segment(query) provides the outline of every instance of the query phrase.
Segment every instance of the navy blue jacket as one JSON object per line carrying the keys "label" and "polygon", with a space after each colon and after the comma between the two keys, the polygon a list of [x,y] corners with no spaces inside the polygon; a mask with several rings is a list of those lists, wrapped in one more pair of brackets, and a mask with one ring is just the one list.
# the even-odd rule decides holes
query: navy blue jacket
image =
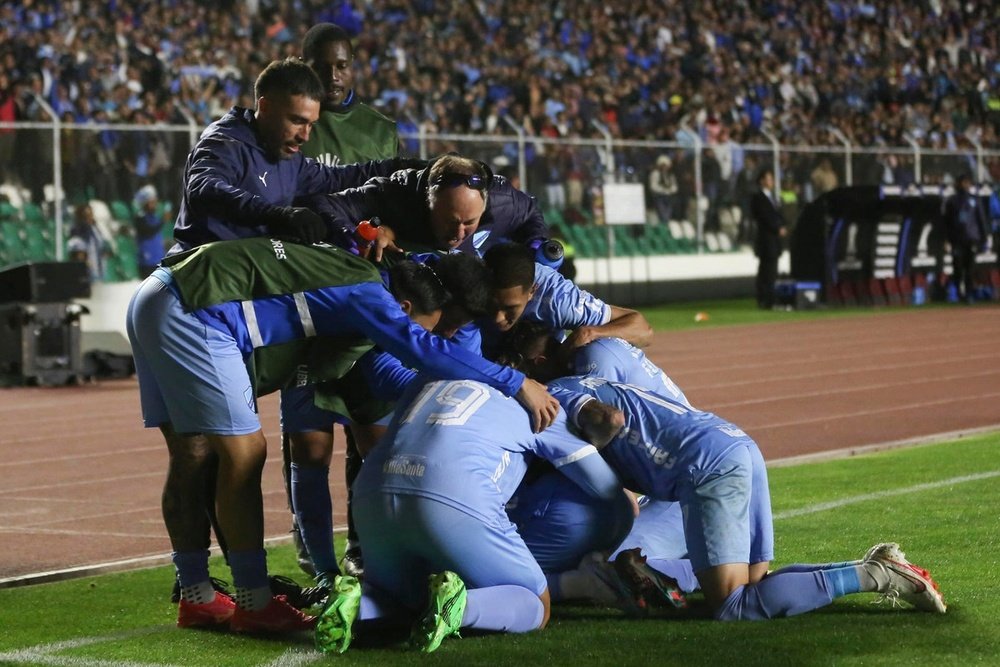
{"label": "navy blue jacket", "polygon": [[[351,235],[358,222],[377,216],[396,233],[397,243],[406,250],[431,249],[436,246],[430,223],[427,196],[430,165],[423,169],[402,169],[387,177],[373,178],[362,186],[339,192],[310,201],[309,206],[321,214],[333,228],[330,235],[333,239],[339,234]],[[475,233],[464,240],[456,249],[461,252],[481,255],[491,246],[504,241],[526,243],[549,236],[545,221],[534,197],[512,187],[506,178],[495,176],[489,190],[486,208]]]}
{"label": "navy blue jacket", "polygon": [[408,163],[392,160],[353,165],[330,167],[298,154],[286,159],[271,160],[261,145],[256,130],[253,110],[234,106],[227,114],[206,129],[187,159],[184,176],[184,191],[174,228],[175,244],[169,255],[209,242],[267,235],[266,221],[278,208],[291,205],[296,198],[329,193],[360,185],[375,176],[388,175]]}

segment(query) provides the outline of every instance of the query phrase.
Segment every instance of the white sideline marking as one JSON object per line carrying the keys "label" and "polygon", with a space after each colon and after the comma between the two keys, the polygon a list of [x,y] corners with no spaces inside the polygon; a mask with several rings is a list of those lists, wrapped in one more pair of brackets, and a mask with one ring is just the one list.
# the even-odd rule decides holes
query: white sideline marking
{"label": "white sideline marking", "polygon": [[324,655],[315,650],[311,649],[293,648],[286,651],[264,667],[295,667],[302,665],[310,664],[323,658]]}
{"label": "white sideline marking", "polygon": [[54,655],[58,652],[90,645],[128,639],[170,630],[174,626],[163,625],[143,628],[109,635],[86,637],[46,644],[0,653],[0,662],[16,662],[63,667],[182,667],[184,666],[159,663],[150,663],[130,661],[109,661],[108,659]]}
{"label": "white sideline marking", "polygon": [[773,519],[777,520],[806,515],[868,501],[934,489],[968,482],[1000,477],[1000,471],[992,471],[955,477],[949,479],[919,484],[907,487],[848,497],[781,512],[773,514]]}

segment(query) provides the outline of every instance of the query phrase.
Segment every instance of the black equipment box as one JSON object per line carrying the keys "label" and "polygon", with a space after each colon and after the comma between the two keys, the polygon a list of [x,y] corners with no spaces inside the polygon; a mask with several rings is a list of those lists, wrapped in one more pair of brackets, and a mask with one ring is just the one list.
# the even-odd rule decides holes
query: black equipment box
{"label": "black equipment box", "polygon": [[82,381],[84,377],[81,348],[80,316],[88,311],[79,304],[65,303],[9,303],[0,305],[0,385],[60,385]]}
{"label": "black equipment box", "polygon": [[79,298],[90,298],[90,281],[86,264],[82,262],[70,262],[24,262],[0,270],[0,303],[20,302],[37,303],[63,302]]}

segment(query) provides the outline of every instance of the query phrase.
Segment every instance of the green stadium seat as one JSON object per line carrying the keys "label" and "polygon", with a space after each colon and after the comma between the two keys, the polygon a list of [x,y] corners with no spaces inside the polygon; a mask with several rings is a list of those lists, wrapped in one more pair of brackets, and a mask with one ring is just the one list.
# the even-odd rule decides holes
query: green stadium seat
{"label": "green stadium seat", "polygon": [[19,217],[17,209],[13,205],[3,200],[0,204],[0,220],[15,220]]}
{"label": "green stadium seat", "polygon": [[119,200],[112,200],[109,205],[110,211],[113,218],[121,223],[128,224],[130,225],[132,221],[133,215],[131,208],[126,202]]}
{"label": "green stadium seat", "polygon": [[130,236],[120,235],[116,239],[116,254],[114,258],[117,260],[118,268],[119,280],[130,280],[138,278],[138,251],[135,239]]}
{"label": "green stadium seat", "polygon": [[25,202],[23,205],[21,210],[24,220],[29,223],[43,223],[45,219],[45,216],[40,206],[30,202]]}
{"label": "green stadium seat", "polygon": [[46,237],[44,228],[36,224],[28,224],[26,227],[27,236],[26,241],[26,249],[28,257],[34,261],[44,261],[54,259],[55,254],[53,245]]}

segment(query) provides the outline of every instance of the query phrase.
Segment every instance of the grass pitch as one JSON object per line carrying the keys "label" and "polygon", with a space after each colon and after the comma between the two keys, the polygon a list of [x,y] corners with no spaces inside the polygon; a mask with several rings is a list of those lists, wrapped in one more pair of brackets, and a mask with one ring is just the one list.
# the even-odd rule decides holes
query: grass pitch
{"label": "grass pitch", "polygon": [[[611,608],[555,605],[548,629],[526,635],[478,636],[447,640],[432,656],[412,654],[386,636],[367,637],[341,656],[323,656],[312,649],[311,637],[265,639],[173,628],[176,610],[167,600],[173,573],[165,567],[0,591],[0,664],[81,666],[100,665],[300,665],[325,663],[377,665],[425,664],[458,665],[803,665],[935,665],[1000,664],[1000,636],[995,627],[1000,614],[1000,464],[997,459],[1000,433],[826,462],[771,469],[771,487],[775,518],[777,567],[794,562],[824,562],[859,557],[872,543],[898,540],[912,561],[932,571],[950,607],[944,616],[872,604],[873,594],[849,596],[811,614],[768,622],[720,623],[703,619],[627,619]],[[269,550],[271,570],[306,581],[296,570],[290,545]],[[222,575],[226,568],[215,559],[212,571]]]}

